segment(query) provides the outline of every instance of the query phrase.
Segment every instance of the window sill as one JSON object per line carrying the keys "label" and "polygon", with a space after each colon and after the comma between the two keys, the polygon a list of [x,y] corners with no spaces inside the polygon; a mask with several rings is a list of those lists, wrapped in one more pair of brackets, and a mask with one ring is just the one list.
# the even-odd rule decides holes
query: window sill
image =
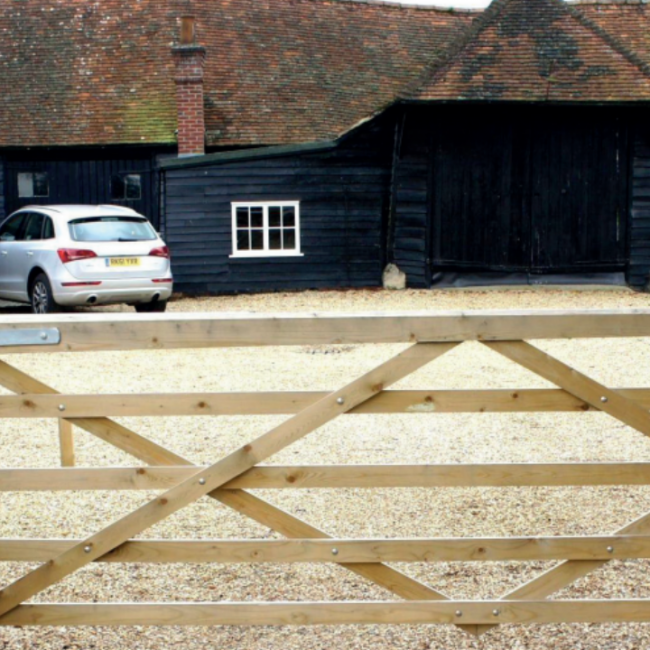
{"label": "window sill", "polygon": [[240,252],[229,255],[229,259],[248,259],[271,258],[301,257],[304,257],[304,254],[300,252],[278,252],[260,251],[258,252],[245,252],[247,253]]}

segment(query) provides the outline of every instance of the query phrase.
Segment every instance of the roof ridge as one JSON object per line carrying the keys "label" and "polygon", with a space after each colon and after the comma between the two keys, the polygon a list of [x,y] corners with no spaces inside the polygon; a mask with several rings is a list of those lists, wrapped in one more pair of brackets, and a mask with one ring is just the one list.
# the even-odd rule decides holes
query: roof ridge
{"label": "roof ridge", "polygon": [[649,0],[564,0],[569,5],[621,5],[636,6],[649,4]]}
{"label": "roof ridge", "polygon": [[[367,5],[383,7],[390,9],[407,11],[410,10],[418,10],[448,14],[481,14],[486,10],[479,8],[453,7],[447,7],[438,5],[414,3],[405,3],[399,0],[335,0],[333,1],[341,4],[358,5]],[[331,2],[332,0],[298,0],[304,2],[318,2],[322,3]]]}
{"label": "roof ridge", "polygon": [[441,58],[427,66],[419,79],[402,93],[405,99],[417,93],[424,84],[434,81],[441,77],[447,69],[453,65],[472,42],[501,14],[504,9],[512,0],[493,0],[489,6],[471,23],[467,31],[459,37],[457,41],[451,44]]}
{"label": "roof ridge", "polygon": [[[600,38],[611,48],[627,59],[627,61],[639,69],[645,76],[650,78],[650,65],[634,52],[627,47],[618,39],[606,30],[593,21],[578,9],[568,3],[564,2],[563,5],[568,12],[585,27],[589,29]],[[635,2],[608,0],[608,4],[626,4],[630,5],[635,4],[648,4],[645,2]],[[597,0],[597,4],[604,4],[603,0]],[[581,4],[587,4],[586,2]]]}

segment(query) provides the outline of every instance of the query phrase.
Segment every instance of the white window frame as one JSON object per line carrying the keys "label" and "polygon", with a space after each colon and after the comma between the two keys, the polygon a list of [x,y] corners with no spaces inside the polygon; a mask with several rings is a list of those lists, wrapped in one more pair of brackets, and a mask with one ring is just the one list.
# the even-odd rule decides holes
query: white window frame
{"label": "white window frame", "polygon": [[[16,177],[17,181],[18,193],[18,198],[48,198],[50,195],[50,184],[49,171],[44,171],[24,170],[18,172]],[[41,174],[45,176],[47,187],[47,194],[37,194],[35,190],[36,188],[36,174]],[[31,182],[31,190],[26,193],[23,190],[25,180],[21,181],[21,177],[25,178],[28,177]]]}
{"label": "white window frame", "polygon": [[[301,252],[300,211],[300,201],[249,201],[231,202],[232,254],[228,257],[233,258],[256,258],[279,257],[301,257],[305,255]],[[296,248],[293,250],[278,250],[269,248],[269,224],[268,215],[270,207],[293,207],[295,215],[295,230]],[[263,223],[262,227],[264,248],[259,250],[245,250],[239,251],[237,248],[237,208],[249,208],[261,207],[263,210]]]}

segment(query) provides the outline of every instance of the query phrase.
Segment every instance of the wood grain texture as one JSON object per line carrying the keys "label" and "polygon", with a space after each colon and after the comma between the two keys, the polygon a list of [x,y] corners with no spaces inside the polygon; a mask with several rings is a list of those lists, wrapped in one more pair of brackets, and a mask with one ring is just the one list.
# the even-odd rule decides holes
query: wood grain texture
{"label": "wood grain texture", "polygon": [[[650,557],[650,535],[616,535],[607,536],[443,538],[427,539],[304,539],[282,540],[163,540],[129,541],[95,560],[99,562],[156,563],[339,563],[349,564],[389,562],[475,562],[640,559]],[[0,561],[36,562],[45,561],[78,545],[83,540],[0,539]]]}
{"label": "wood grain texture", "polygon": [[61,465],[64,467],[73,467],[75,463],[73,430],[71,422],[65,419],[59,419],[58,423]]}
{"label": "wood grain texture", "polygon": [[[622,337],[648,336],[650,332],[650,309],[629,309],[625,310],[561,311],[507,311],[445,312],[384,315],[372,314],[341,315],[323,314],[124,314],[67,314],[27,318],[17,315],[0,317],[0,331],[47,326],[58,327],[61,333],[61,343],[53,346],[38,346],[38,354],[47,354],[68,351],[117,350],[340,344],[486,341],[533,339]],[[4,347],[2,353],[34,353],[34,346]]]}
{"label": "wood grain texture", "polygon": [[[625,462],[620,463],[540,463],[401,465],[323,465],[288,466],[258,465],[222,486],[222,490],[259,489],[461,487],[550,486],[650,485],[650,462]],[[206,468],[193,466],[138,467],[42,469],[0,469],[0,492],[80,490],[155,490],[170,487]]]}
{"label": "wood grain texture", "polygon": [[[326,396],[327,392],[287,392],[231,393],[107,394],[93,395],[59,394],[26,394],[18,396],[0,396],[0,418],[58,418],[64,414],[66,419],[111,417],[257,415],[294,414]],[[516,389],[512,390],[394,390],[384,391],[366,402],[350,410],[348,414],[435,413],[581,412],[591,410],[600,410],[561,389]],[[615,391],[646,409],[650,408],[650,388],[616,388]],[[62,404],[66,408],[63,412],[59,408]]]}
{"label": "wood grain texture", "polygon": [[460,619],[470,624],[486,624],[498,619],[500,623],[519,624],[597,623],[650,622],[650,600],[575,600],[506,602],[495,600],[481,601],[454,601],[438,602],[422,601],[402,602],[380,601],[237,603],[198,603],[150,604],[136,603],[114,604],[58,604],[22,605],[0,618],[0,625],[78,626],[83,625],[123,626],[140,625],[168,626],[255,625],[285,626],[291,625],[396,624],[457,624]]}

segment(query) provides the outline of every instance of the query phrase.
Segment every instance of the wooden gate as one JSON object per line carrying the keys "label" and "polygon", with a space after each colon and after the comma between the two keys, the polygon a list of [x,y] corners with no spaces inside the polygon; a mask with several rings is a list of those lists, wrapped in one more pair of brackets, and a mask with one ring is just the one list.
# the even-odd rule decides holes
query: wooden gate
{"label": "wooden gate", "polygon": [[[540,623],[650,621],[650,600],[545,600],[549,596],[613,559],[650,558],[650,513],[610,535],[571,537],[392,539],[337,539],[247,491],[253,489],[376,487],[650,485],[650,463],[609,463],[328,466],[267,466],[263,461],[339,416],[363,413],[454,412],[603,412],[650,436],[650,389],[608,388],[523,340],[650,336],[650,310],[614,312],[536,312],[334,316],[205,315],[8,317],[0,319],[0,354],[149,349],[251,346],[405,343],[409,346],[395,357],[341,387],[325,393],[215,393],[156,395],[65,395],[1,360],[0,384],[18,395],[0,396],[0,419],[31,417],[59,419],[64,469],[0,469],[0,491],[41,490],[160,489],[157,497],[84,540],[0,540],[0,560],[42,563],[0,591],[0,625],[290,625],[369,623],[454,623],[475,636],[501,623]],[[333,562],[393,592],[400,600],[385,602],[161,603],[129,604],[23,604],[29,599],[91,562],[136,562]],[[207,467],[199,466],[111,420],[107,416],[195,415],[200,414],[289,414],[288,420]],[[477,341],[556,385],[557,389],[396,391],[388,387],[466,341]],[[497,600],[457,601],[385,564],[389,562],[555,560],[565,561]],[[289,540],[133,541],[136,535],[175,512],[207,496],[279,532]],[[147,465],[128,468],[74,468],[71,427],[77,426],[139,459]]]}

